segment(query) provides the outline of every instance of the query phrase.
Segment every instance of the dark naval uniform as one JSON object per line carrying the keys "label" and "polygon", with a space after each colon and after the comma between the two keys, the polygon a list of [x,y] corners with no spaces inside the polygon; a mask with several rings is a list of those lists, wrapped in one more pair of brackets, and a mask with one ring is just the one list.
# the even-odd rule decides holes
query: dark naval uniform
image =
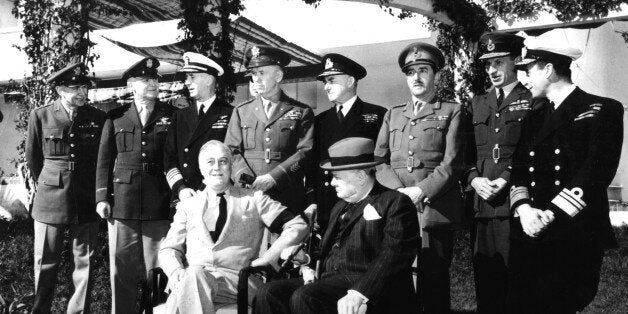
{"label": "dark naval uniform", "polygon": [[618,246],[610,223],[607,189],[615,174],[618,166],[623,138],[623,106],[615,100],[588,94],[577,87],[560,105],[554,112],[553,104],[549,103],[538,110],[533,111],[522,127],[521,142],[516,151],[513,162],[511,201],[514,209],[522,203],[528,203],[534,208],[554,211],[555,219],[537,238],[528,237],[523,231],[519,219],[513,218],[509,288],[510,313],[551,313],[580,311],[592,301],[597,291],[600,269],[604,250]]}
{"label": "dark naval uniform", "polygon": [[276,182],[276,186],[267,191],[268,195],[277,200],[293,211],[303,211],[305,204],[305,188],[303,183],[306,159],[313,145],[313,123],[314,117],[312,109],[308,106],[290,98],[282,92],[273,115],[269,118],[266,117],[260,97],[244,102],[236,107],[231,118],[225,142],[234,152],[233,179],[237,182],[243,172],[253,176],[270,174]]}
{"label": "dark naval uniform", "polygon": [[217,140],[223,142],[225,138],[229,121],[233,110],[232,106],[217,98],[207,110],[203,116],[199,118],[198,109],[194,99],[188,107],[176,111],[173,116],[166,141],[164,155],[164,163],[169,185],[172,189],[175,199],[178,195],[178,191],[187,187],[196,190],[201,190],[203,179],[198,166],[198,157],[201,146],[210,140]]}
{"label": "dark naval uniform", "polygon": [[[89,312],[91,287],[90,259],[98,244],[98,224],[99,218],[95,211],[94,194],[95,168],[101,131],[106,117],[105,113],[89,105],[83,105],[76,108],[74,118],[70,117],[69,113],[58,99],[51,104],[34,110],[30,115],[26,145],[26,162],[38,185],[31,214],[35,222],[34,243],[35,265],[35,297],[33,307],[33,313],[50,313],[63,246],[64,230],[70,228],[74,269],[72,274],[73,278],[74,290],[67,309],[68,313]],[[85,67],[81,64],[73,64],[52,75],[48,81],[60,85],[90,85],[89,79],[81,75],[63,78],[67,74]]]}
{"label": "dark naval uniform", "polygon": [[[509,193],[512,164],[512,156],[520,137],[521,127],[523,121],[534,106],[529,90],[519,82],[504,99],[502,104],[498,106],[495,88],[491,88],[487,93],[474,98],[468,112],[473,123],[474,135],[475,159],[467,177],[467,190],[474,192],[473,214],[475,218],[471,230],[474,256],[473,261],[478,308],[480,312],[495,313],[504,311],[507,286],[507,270],[510,236],[510,210]],[[499,194],[488,202],[477,194],[470,184],[475,177],[485,177],[491,180],[502,178],[508,183]]]}
{"label": "dark naval uniform", "polygon": [[315,201],[318,205],[318,221],[324,231],[332,208],[339,201],[335,189],[330,184],[332,177],[331,172],[322,169],[317,165],[322,161],[328,159],[328,148],[333,144],[342,139],[350,137],[360,137],[369,138],[375,141],[380,129],[386,109],[380,106],[364,102],[358,97],[342,122],[339,122],[337,115],[337,109],[333,107],[317,115],[315,119],[314,130],[314,147],[312,150],[312,165],[307,176],[308,185],[312,186]]}

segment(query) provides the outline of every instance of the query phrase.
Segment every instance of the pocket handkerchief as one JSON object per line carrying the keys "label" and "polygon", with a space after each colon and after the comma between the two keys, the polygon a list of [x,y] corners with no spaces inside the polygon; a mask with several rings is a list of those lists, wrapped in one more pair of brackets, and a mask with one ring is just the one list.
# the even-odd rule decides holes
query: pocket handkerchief
{"label": "pocket handkerchief", "polygon": [[368,221],[373,220],[380,219],[382,218],[371,204],[367,204],[364,209],[363,212],[363,218]]}

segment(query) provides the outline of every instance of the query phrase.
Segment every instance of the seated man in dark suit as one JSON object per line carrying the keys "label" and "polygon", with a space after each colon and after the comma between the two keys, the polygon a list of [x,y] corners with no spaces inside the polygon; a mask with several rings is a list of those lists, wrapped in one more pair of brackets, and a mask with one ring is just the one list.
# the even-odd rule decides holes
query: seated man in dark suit
{"label": "seated man in dark suit", "polygon": [[323,238],[321,253],[321,275],[311,279],[306,277],[272,282],[261,287],[256,297],[254,309],[255,313],[357,313],[360,308],[367,304],[369,313],[404,313],[417,312],[411,277],[411,265],[415,257],[415,248],[419,243],[416,210],[410,199],[402,193],[384,187],[376,181],[374,167],[382,162],[374,159],[374,143],[370,138],[344,138],[328,148],[330,159],[321,163],[322,168],[333,172],[332,184],[341,200],[332,209],[329,225]]}

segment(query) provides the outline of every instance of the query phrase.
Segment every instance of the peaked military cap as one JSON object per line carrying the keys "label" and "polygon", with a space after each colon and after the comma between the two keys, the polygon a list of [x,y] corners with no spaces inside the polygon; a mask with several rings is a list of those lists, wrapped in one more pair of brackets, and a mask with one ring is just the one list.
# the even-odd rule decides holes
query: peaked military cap
{"label": "peaked military cap", "polygon": [[501,57],[510,55],[515,56],[519,55],[523,46],[524,38],[516,35],[501,33],[486,33],[480,39],[482,54],[479,59],[483,60],[493,58]]}
{"label": "peaked military cap", "polygon": [[324,81],[324,77],[332,75],[342,74],[346,74],[352,76],[357,80],[359,80],[365,77],[367,73],[366,69],[362,66],[349,58],[339,54],[334,53],[330,53],[323,56],[322,61],[323,72],[317,76],[317,80]]}
{"label": "peaked military cap", "polygon": [[123,73],[122,80],[125,81],[132,77],[150,77],[157,78],[159,77],[158,70],[157,70],[160,65],[159,60],[153,57],[148,57],[141,60],[134,64]]}
{"label": "peaked military cap", "polygon": [[52,74],[47,78],[46,83],[50,84],[68,86],[92,85],[92,80],[86,75],[87,69],[85,65],[81,62],[77,62],[69,65],[58,71]]}
{"label": "peaked military cap", "polygon": [[380,164],[384,162],[384,160],[378,157],[374,156],[375,142],[369,138],[357,137],[351,137],[342,139],[332,145],[328,149],[329,157],[330,158],[320,163],[320,167],[325,170],[341,170],[360,169],[372,167]]}
{"label": "peaked military cap", "polygon": [[278,48],[262,45],[256,45],[247,49],[245,53],[245,60],[244,64],[247,69],[271,65],[278,65],[283,67],[288,65],[291,60],[291,56],[286,52]]}
{"label": "peaked military cap", "polygon": [[526,65],[530,64],[539,60],[547,62],[568,65],[573,61],[577,60],[582,54],[582,53],[579,49],[567,46],[562,43],[558,43],[554,41],[547,41],[543,42],[532,38],[525,39],[525,45],[522,49],[521,55],[522,59],[514,65],[520,70],[525,70]]}
{"label": "peaked military cap", "polygon": [[177,72],[192,73],[206,73],[210,74],[214,76],[220,76],[224,73],[224,69],[220,65],[210,58],[206,56],[199,53],[191,52],[185,52],[182,57],[185,65]]}
{"label": "peaked military cap", "polygon": [[398,62],[400,67],[405,74],[407,67],[418,64],[427,64],[432,66],[436,72],[444,68],[445,58],[442,52],[436,47],[427,43],[417,42],[409,45],[403,49],[398,58]]}

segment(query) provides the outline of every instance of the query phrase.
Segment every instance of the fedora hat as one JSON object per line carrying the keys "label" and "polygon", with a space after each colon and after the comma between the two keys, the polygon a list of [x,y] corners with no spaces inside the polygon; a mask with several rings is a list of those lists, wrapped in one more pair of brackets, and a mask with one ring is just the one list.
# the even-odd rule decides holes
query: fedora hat
{"label": "fedora hat", "polygon": [[328,152],[330,158],[320,163],[320,167],[325,170],[335,171],[336,170],[345,170],[369,168],[380,164],[384,162],[384,160],[374,156],[374,152],[375,144],[373,140],[367,138],[357,137],[351,137],[340,140],[329,147]]}

